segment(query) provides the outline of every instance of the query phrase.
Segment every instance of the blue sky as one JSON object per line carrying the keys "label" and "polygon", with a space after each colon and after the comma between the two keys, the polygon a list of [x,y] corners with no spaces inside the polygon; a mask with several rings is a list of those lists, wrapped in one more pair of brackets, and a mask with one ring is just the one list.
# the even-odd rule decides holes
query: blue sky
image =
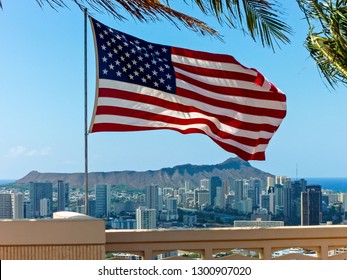
{"label": "blue sky", "polygon": [[[0,163],[0,179],[19,179],[32,170],[43,172],[84,172],[84,98],[83,75],[83,13],[72,4],[69,9],[60,9],[58,13],[47,6],[42,9],[33,1],[5,1],[3,3],[4,8],[0,13]],[[294,30],[291,45],[283,45],[275,52],[254,42],[239,31],[220,26],[211,18],[201,18],[224,35],[224,42],[189,31],[182,26],[181,30],[166,21],[148,24],[136,22],[128,16],[128,21],[120,22],[105,14],[93,14],[96,19],[119,30],[152,42],[211,52],[232,54],[243,65],[257,69],[286,94],[288,110],[286,117],[267,148],[265,161],[250,161],[253,166],[276,175],[296,176],[296,166],[300,177],[347,177],[346,113],[347,99],[346,88],[342,86],[333,91],[325,86],[314,62],[303,45],[306,34],[307,26],[295,1],[288,1],[286,20]],[[122,133],[96,133],[89,135],[89,171],[140,170],[151,170],[183,164],[215,164],[235,156],[223,150],[206,136],[196,134],[184,135],[171,131],[149,131]],[[93,41],[90,26],[88,22],[88,123],[91,117],[95,93],[95,62]],[[192,12],[190,7],[182,4],[176,8],[187,13]]]}

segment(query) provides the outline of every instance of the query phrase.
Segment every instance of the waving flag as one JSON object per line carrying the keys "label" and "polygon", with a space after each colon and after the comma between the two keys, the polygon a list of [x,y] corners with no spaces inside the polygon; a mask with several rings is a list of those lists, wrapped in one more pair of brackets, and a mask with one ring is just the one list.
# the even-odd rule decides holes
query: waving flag
{"label": "waving flag", "polygon": [[171,129],[185,134],[194,133],[201,133],[208,136],[226,151],[233,153],[245,160],[264,160],[266,147],[286,114],[286,97],[257,70],[245,67],[229,55],[210,53],[151,43],[116,30],[102,24],[90,17],[96,47],[97,69],[97,92],[90,132],[121,131],[139,131],[159,129]]}

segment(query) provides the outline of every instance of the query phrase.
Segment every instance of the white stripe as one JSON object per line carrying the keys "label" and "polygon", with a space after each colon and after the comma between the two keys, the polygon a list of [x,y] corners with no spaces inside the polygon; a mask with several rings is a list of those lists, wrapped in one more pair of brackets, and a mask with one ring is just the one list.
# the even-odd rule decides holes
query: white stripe
{"label": "white stripe", "polygon": [[240,121],[245,122],[257,124],[269,124],[275,126],[279,126],[283,119],[281,119],[270,117],[259,116],[241,113],[237,111],[229,109],[222,108],[214,106],[192,99],[186,98],[160,91],[150,88],[138,85],[114,80],[100,79],[99,82],[99,88],[104,88],[117,89],[134,93],[142,94],[163,99],[172,102],[185,105],[192,106],[199,109],[212,114],[217,114],[230,117]]}
{"label": "white stripe", "polygon": [[222,70],[241,73],[250,75],[255,76],[257,76],[257,72],[255,70],[247,68],[239,64],[237,64],[221,62],[210,61],[201,59],[193,58],[183,56],[172,54],[171,57],[172,61],[177,63],[199,67],[216,70]]}
{"label": "white stripe", "polygon": [[269,100],[265,100],[253,98],[237,96],[228,95],[216,93],[202,88],[191,84],[178,78],[176,80],[176,86],[180,88],[188,90],[199,93],[201,95],[212,98],[216,100],[219,100],[237,104],[242,105],[254,107],[271,109],[278,110],[286,110],[286,104],[285,102]]}
{"label": "white stripe", "polygon": [[239,129],[220,122],[218,119],[199,113],[186,113],[179,111],[174,111],[160,106],[132,101],[122,99],[105,97],[99,97],[97,106],[114,106],[123,108],[127,108],[135,110],[139,110],[152,113],[159,115],[178,118],[183,120],[186,119],[196,119],[200,118],[208,120],[214,123],[219,130],[223,131],[236,136],[249,138],[252,139],[264,138],[265,139],[271,139],[274,133],[263,131],[256,132],[242,129]]}
{"label": "white stripe", "polygon": [[265,93],[269,93],[269,86],[266,82],[264,86],[260,86],[252,82],[244,81],[240,80],[228,79],[218,78],[205,76],[191,73],[181,69],[174,67],[176,72],[180,73],[193,79],[213,86],[220,86],[234,88],[250,90],[256,91],[260,91]]}
{"label": "white stripe", "polygon": [[94,124],[106,123],[104,124],[110,123],[139,126],[140,127],[151,127],[169,129],[169,128],[178,129],[184,131],[190,128],[194,128],[200,130],[213,139],[214,139],[227,144],[238,148],[250,154],[253,154],[259,152],[264,152],[267,146],[266,144],[259,145],[255,147],[245,145],[230,139],[224,139],[219,137],[212,132],[209,127],[203,124],[181,125],[174,124],[158,121],[150,121],[136,118],[120,116],[106,115],[97,115],[95,118]]}

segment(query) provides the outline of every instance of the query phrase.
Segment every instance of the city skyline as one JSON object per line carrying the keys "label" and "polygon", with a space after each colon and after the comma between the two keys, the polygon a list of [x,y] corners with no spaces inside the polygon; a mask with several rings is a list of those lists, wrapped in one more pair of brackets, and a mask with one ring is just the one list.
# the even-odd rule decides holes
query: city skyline
{"label": "city skyline", "polygon": [[[0,179],[19,179],[31,171],[72,173],[84,171],[83,82],[83,14],[75,5],[70,5],[70,9],[61,9],[57,12],[45,6],[41,9],[35,2],[9,1],[0,12],[0,36],[6,39],[0,47],[0,59],[6,67],[0,68],[0,111],[2,136],[0,140]],[[143,24],[131,20],[119,22],[104,14],[92,14],[96,18],[110,26],[149,41],[212,52],[230,54],[247,67],[255,67],[287,95],[288,114],[268,146],[265,161],[250,161],[252,166],[273,174],[304,178],[313,177],[346,177],[344,167],[347,163],[347,150],[344,144],[347,132],[341,126],[347,117],[344,113],[347,100],[345,89],[341,87],[334,91],[325,86],[316,66],[303,45],[307,28],[305,21],[295,2],[286,4],[287,22],[292,26],[295,33],[291,38],[293,43],[276,48],[275,54],[271,49],[265,49],[238,31],[219,26],[214,19],[201,17],[224,35],[224,43],[209,37],[203,37],[183,28],[179,29],[167,22]],[[130,133],[96,133],[89,136],[89,171],[152,170],[184,164],[216,164],[234,156],[219,147],[204,135],[184,135],[170,131],[153,131]],[[95,59],[91,30],[88,24],[88,125],[92,114],[95,88]],[[188,5],[175,3],[178,10],[200,16],[197,11],[192,11]]]}

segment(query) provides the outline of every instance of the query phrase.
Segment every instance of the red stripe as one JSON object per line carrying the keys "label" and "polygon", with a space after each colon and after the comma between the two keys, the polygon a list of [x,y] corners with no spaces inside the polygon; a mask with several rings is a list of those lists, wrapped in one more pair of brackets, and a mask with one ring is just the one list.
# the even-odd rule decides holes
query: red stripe
{"label": "red stripe", "polygon": [[[94,124],[92,132],[112,132],[116,131],[123,132],[140,131],[155,130],[166,129],[168,128],[146,127],[142,127],[129,125],[117,124],[112,123],[110,124],[100,123],[102,124]],[[225,150],[229,152],[237,154],[241,158],[247,161],[250,160],[265,160],[265,152],[259,152],[252,154],[248,153],[241,149],[232,145],[227,144],[211,138],[212,140]],[[205,134],[201,130],[192,128],[186,130],[182,130],[171,128],[169,129],[172,130],[177,131],[183,134],[190,134],[194,133]]]}
{"label": "red stripe", "polygon": [[285,102],[286,101],[286,97],[284,94],[278,93],[259,91],[234,87],[218,86],[209,84],[199,81],[180,73],[175,72],[176,78],[180,79],[198,87],[217,93],[229,96],[236,96],[252,98],[262,100]]}
{"label": "red stripe", "polygon": [[278,110],[258,107],[247,106],[221,100],[217,100],[200,94],[196,92],[184,89],[177,87],[176,92],[177,95],[188,98],[201,101],[201,102],[222,108],[233,110],[243,113],[251,115],[261,116],[265,116],[277,118],[284,118],[286,112],[282,110]]}
{"label": "red stripe", "polygon": [[199,75],[209,77],[228,79],[246,81],[250,82],[254,82],[256,78],[256,76],[249,74],[230,71],[223,70],[211,69],[200,67],[183,64],[178,63],[176,62],[172,62],[173,66],[188,72]]}
{"label": "red stripe", "polygon": [[[269,144],[270,139],[259,138],[257,139],[252,139],[250,138],[237,136],[220,130],[212,121],[202,118],[186,119],[182,119],[171,116],[167,116],[149,112],[140,110],[136,110],[128,108],[117,107],[103,106],[98,106],[96,113],[98,115],[107,115],[124,116],[152,121],[158,121],[163,122],[169,124],[186,125],[203,124],[209,127],[213,134],[218,136],[224,139],[230,139],[249,146],[256,146],[262,144]],[[183,127],[182,130],[186,130]],[[170,129],[169,127],[166,128]]]}
{"label": "red stripe", "polygon": [[240,64],[235,58],[229,55],[223,54],[217,54],[206,52],[193,50],[185,49],[177,47],[171,47],[171,54],[183,56],[193,58],[217,62],[228,63],[237,64],[241,66],[246,69],[249,69]]}
{"label": "red stripe", "polygon": [[99,88],[99,97],[104,97],[117,98],[127,100],[136,101],[142,103],[150,104],[159,106],[175,111],[180,111],[184,113],[194,112],[204,114],[217,119],[221,122],[232,127],[239,128],[243,128],[250,131],[265,131],[273,133],[278,127],[268,124],[259,124],[244,122],[240,121],[228,116],[220,115],[209,113],[194,107],[167,101],[157,97],[147,96],[139,94],[135,94],[130,92],[118,90],[103,88]]}

